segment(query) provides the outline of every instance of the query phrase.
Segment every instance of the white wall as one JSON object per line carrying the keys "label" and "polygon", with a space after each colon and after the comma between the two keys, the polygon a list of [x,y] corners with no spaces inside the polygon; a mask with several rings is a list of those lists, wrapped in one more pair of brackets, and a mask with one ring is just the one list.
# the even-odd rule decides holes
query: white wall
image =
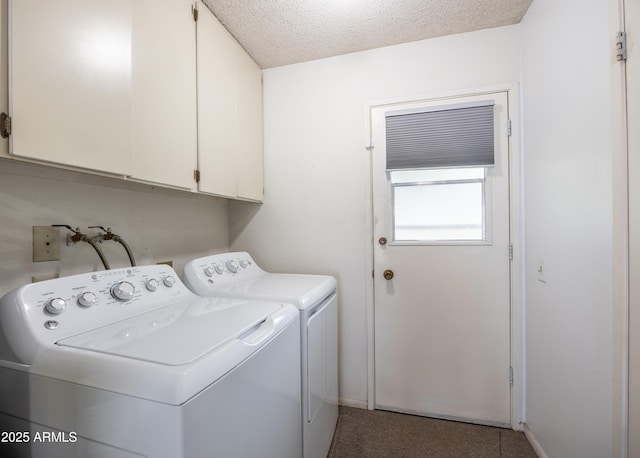
{"label": "white wall", "polygon": [[367,300],[370,295],[371,275],[369,260],[372,247],[369,233],[370,218],[368,153],[365,149],[365,105],[371,102],[394,98],[435,96],[446,92],[459,91],[519,81],[519,26],[509,26],[417,42],[272,69],[264,71],[265,155],[265,203],[261,206],[233,202],[230,207],[230,243],[232,249],[252,251],[258,262],[269,270],[331,274],[337,277],[340,291],[340,395],[344,404],[367,406]]}
{"label": "white wall", "polygon": [[[576,458],[612,456],[612,246],[612,133],[609,71],[612,57],[607,0],[535,0],[522,22],[522,93],[525,191],[526,301],[527,428],[541,450],[549,457]],[[543,260],[545,283],[537,280],[538,262]]]}
{"label": "white wall", "polygon": [[[0,296],[14,288],[31,281],[31,276],[56,273],[61,276],[104,269],[97,255],[87,243],[83,242],[71,247],[61,244],[61,261],[32,263],[32,226],[45,226],[53,224],[71,224],[92,235],[100,233],[97,229],[86,229],[91,225],[109,226],[130,245],[138,265],[151,264],[172,259],[175,270],[181,275],[183,266],[189,259],[215,252],[226,251],[228,247],[228,206],[225,200],[193,196],[185,193],[166,191],[151,191],[142,186],[124,189],[108,180],[97,177],[84,177],[74,173],[9,163],[5,159],[0,164],[0,257]],[[123,247],[109,240],[101,245],[113,269],[128,266],[129,261]],[[65,241],[68,230],[60,229],[60,240]]]}
{"label": "white wall", "polygon": [[[80,227],[85,232],[88,225],[111,226],[131,247],[139,265],[171,260],[180,275],[183,266],[190,258],[228,250],[228,205],[226,200],[192,195],[183,192],[154,190],[149,186],[122,183],[115,180],[20,163],[3,158],[0,162],[0,295],[31,280],[31,276],[56,273],[62,276],[103,268],[95,252],[84,242],[73,247],[61,246],[61,261],[32,263],[32,226],[62,223]],[[7,0],[1,0],[0,5],[0,111],[8,112],[7,61]],[[103,247],[113,268],[128,266],[128,258],[120,245],[114,242],[104,242]],[[8,140],[0,138],[0,156],[8,156]],[[60,230],[61,241],[66,238],[66,230]],[[93,228],[90,235],[99,233]]]}
{"label": "white wall", "polygon": [[640,457],[640,389],[640,284],[638,280],[640,276],[640,131],[637,127],[640,123],[640,2],[633,0],[626,0],[625,7],[626,30],[629,41],[629,53],[627,65],[628,86],[629,146],[629,213],[630,278],[634,279],[630,285],[629,327],[630,331],[629,358],[629,428],[630,432],[629,451],[629,458]]}

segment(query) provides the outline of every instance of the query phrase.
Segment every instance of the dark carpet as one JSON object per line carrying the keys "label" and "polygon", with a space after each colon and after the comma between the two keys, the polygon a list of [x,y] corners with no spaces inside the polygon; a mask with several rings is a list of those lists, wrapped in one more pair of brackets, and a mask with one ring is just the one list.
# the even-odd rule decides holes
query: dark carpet
{"label": "dark carpet", "polygon": [[414,458],[473,458],[536,458],[536,454],[523,433],[507,429],[442,420],[376,410],[372,411],[341,406],[336,430],[328,457],[333,458],[361,457],[366,458]]}

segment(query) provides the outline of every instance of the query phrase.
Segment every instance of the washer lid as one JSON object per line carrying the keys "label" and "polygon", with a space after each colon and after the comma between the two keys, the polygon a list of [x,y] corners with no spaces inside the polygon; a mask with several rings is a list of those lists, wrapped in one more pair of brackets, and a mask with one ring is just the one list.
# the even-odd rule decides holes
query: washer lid
{"label": "washer lid", "polygon": [[300,309],[306,309],[320,302],[336,289],[336,280],[331,276],[296,274],[265,273],[245,282],[241,282],[232,286],[227,290],[235,297],[243,297],[264,300],[274,300],[292,303]]}
{"label": "washer lid", "polygon": [[57,346],[86,350],[171,366],[189,364],[253,328],[283,306],[277,303],[227,299],[206,299],[198,298],[141,315],[58,341]]}

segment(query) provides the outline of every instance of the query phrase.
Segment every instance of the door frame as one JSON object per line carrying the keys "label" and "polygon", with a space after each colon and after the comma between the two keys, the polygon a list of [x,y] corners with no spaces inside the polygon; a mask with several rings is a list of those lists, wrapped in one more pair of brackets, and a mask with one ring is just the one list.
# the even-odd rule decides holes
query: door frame
{"label": "door frame", "polygon": [[520,96],[518,83],[505,83],[497,85],[451,91],[446,91],[416,96],[373,101],[364,106],[366,164],[368,180],[368,188],[366,192],[366,236],[370,243],[367,255],[366,270],[367,284],[366,299],[367,321],[367,408],[372,411],[375,407],[375,312],[374,279],[372,274],[374,267],[373,181],[372,154],[376,147],[372,143],[371,110],[380,106],[446,99],[500,92],[506,92],[508,97],[508,112],[511,123],[511,135],[509,139],[509,201],[510,223],[509,234],[513,249],[513,258],[511,263],[510,324],[511,367],[513,368],[513,383],[511,389],[511,427],[515,430],[523,430],[525,414],[524,318],[524,274],[523,217],[522,168],[520,124]]}
{"label": "door frame", "polygon": [[640,416],[640,396],[632,395],[640,384],[640,359],[631,350],[632,346],[640,340],[640,288],[630,280],[637,274],[640,261],[638,257],[640,214],[636,209],[640,199],[639,189],[636,183],[640,177],[640,135],[629,127],[638,117],[640,108],[638,104],[640,88],[636,82],[640,70],[637,33],[640,28],[640,8],[627,0],[609,0],[609,23],[612,46],[619,30],[627,33],[627,59],[619,62],[614,61],[610,68],[613,136],[613,197],[614,203],[613,226],[613,305],[613,444],[612,457],[633,457],[640,449],[640,440],[631,434],[632,427],[637,426]]}

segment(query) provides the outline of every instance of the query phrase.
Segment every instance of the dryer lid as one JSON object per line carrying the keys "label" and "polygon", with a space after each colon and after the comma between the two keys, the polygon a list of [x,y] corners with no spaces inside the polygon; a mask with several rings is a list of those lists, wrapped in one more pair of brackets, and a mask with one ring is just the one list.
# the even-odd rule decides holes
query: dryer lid
{"label": "dryer lid", "polygon": [[332,276],[297,274],[265,273],[246,281],[237,283],[227,290],[236,297],[243,297],[262,300],[275,300],[291,303],[302,310],[307,309],[317,304],[333,292],[336,288],[336,280]]}
{"label": "dryer lid", "polygon": [[253,328],[283,306],[278,303],[216,298],[212,299],[199,298],[147,313],[71,337],[58,341],[57,346],[69,347],[171,366],[185,365],[193,362]]}

